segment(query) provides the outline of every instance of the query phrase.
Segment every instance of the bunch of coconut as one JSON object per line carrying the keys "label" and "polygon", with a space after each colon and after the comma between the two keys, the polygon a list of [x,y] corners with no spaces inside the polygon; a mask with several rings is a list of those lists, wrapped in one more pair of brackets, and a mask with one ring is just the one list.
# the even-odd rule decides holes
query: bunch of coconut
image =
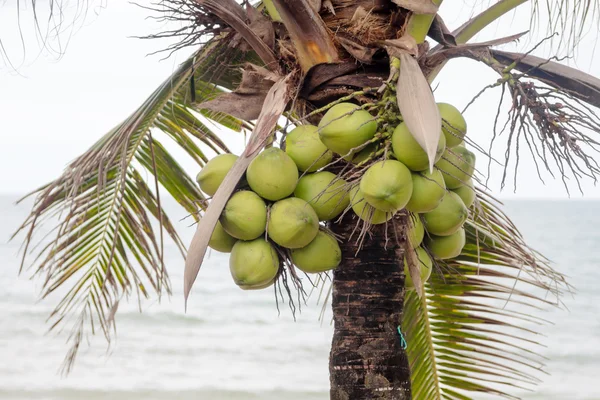
{"label": "bunch of coconut", "polygon": [[[324,222],[336,217],[349,205],[348,195],[343,182],[330,172],[320,170],[331,162],[333,156],[330,150],[320,141],[316,126],[300,125],[286,135],[285,150],[275,147],[266,148],[251,162],[246,172],[245,179],[226,204],[209,242],[211,249],[230,254],[230,270],[235,283],[243,289],[262,289],[271,286],[277,278],[284,261],[292,262],[298,269],[307,273],[319,273],[334,269],[341,261],[341,250],[335,237],[327,231]],[[226,154],[211,159],[196,177],[202,191],[210,196],[214,194],[237,159],[236,155]]]}
{"label": "bunch of coconut", "polygon": [[[466,133],[466,122],[458,110],[447,104],[438,104],[443,123],[434,170],[428,172],[429,162],[426,154],[403,123],[391,127],[389,123],[382,123],[366,109],[351,103],[341,103],[331,106],[317,125],[299,125],[287,134],[281,148],[271,147],[264,150],[251,162],[239,190],[231,196],[212,235],[209,246],[218,251],[231,253],[230,268],[234,281],[244,289],[258,289],[270,286],[277,277],[284,261],[294,264],[298,269],[307,273],[321,273],[336,268],[342,260],[338,240],[325,228],[350,209],[367,227],[385,223],[400,211],[410,214],[407,238],[419,261],[422,278],[425,282],[432,270],[432,257],[442,260],[455,257],[461,252],[465,239],[463,225],[475,197],[471,181],[474,168],[474,155],[464,147],[463,139]],[[227,173],[238,157],[226,154],[213,158],[198,175],[197,180],[202,190],[210,196],[214,194]],[[413,284],[407,272],[407,287]],[[351,167],[339,169],[340,163]]]}
{"label": "bunch of coconut", "polygon": [[[412,247],[420,272],[421,282],[426,282],[431,275],[433,263],[432,258],[438,260],[448,260],[460,255],[466,242],[464,224],[468,216],[468,210],[473,204],[476,197],[473,185],[473,174],[475,170],[475,154],[465,147],[464,138],[467,132],[467,125],[465,119],[455,107],[445,103],[437,103],[442,119],[442,128],[435,165],[432,171],[427,171],[427,158],[424,152],[413,150],[418,146],[404,123],[400,124],[394,132],[392,139],[393,150],[397,159],[403,162],[411,171],[413,192],[406,208],[411,214],[410,222],[417,234],[407,236]],[[414,288],[408,269],[407,261],[405,259],[406,288]]]}
{"label": "bunch of coconut", "polygon": [[[407,238],[418,261],[423,283],[430,277],[433,263],[431,259],[445,260],[456,257],[460,254],[465,244],[465,232],[463,227],[468,215],[468,211],[475,199],[472,180],[475,164],[475,155],[463,145],[467,127],[465,119],[454,106],[444,103],[437,103],[442,120],[442,130],[438,144],[434,168],[429,172],[429,159],[403,121],[389,132],[378,132],[378,126],[371,114],[353,104],[343,103],[331,108],[324,116],[319,125],[320,140],[332,151],[352,163],[365,166],[358,180],[352,181],[350,194],[350,207],[368,225],[384,224],[398,212],[405,209],[409,216],[408,221]],[[413,287],[406,261],[407,288]]]}

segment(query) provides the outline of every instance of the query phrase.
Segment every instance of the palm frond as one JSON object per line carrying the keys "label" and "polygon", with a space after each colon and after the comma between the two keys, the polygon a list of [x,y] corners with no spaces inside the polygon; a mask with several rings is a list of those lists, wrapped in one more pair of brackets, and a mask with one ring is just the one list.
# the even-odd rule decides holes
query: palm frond
{"label": "palm frond", "polygon": [[121,299],[132,294],[148,298],[153,290],[159,295],[170,292],[168,276],[163,264],[163,238],[165,232],[185,256],[185,248],[161,204],[159,186],[197,220],[199,210],[204,207],[203,196],[194,180],[175,160],[157,136],[161,135],[182,149],[200,168],[208,159],[203,148],[207,148],[216,153],[229,152],[224,143],[207,125],[207,119],[240,131],[241,121],[224,115],[204,113],[204,118],[193,112],[192,97],[201,102],[218,92],[213,84],[206,83],[214,80],[225,86],[237,78],[238,74],[230,57],[228,43],[217,37],[184,63],[126,120],[104,136],[85,153],[70,164],[59,178],[33,193],[36,197],[31,213],[18,231],[26,234],[22,263],[26,263],[40,225],[44,222],[54,224],[50,237],[41,239],[42,246],[32,264],[36,274],[44,276],[43,299],[63,287],[70,288],[50,316],[51,329],[71,327],[69,338],[70,348],[62,371],[69,372],[89,325],[92,333],[100,330],[109,342],[115,312]]}
{"label": "palm frond", "polygon": [[538,375],[543,372],[544,359],[534,351],[539,344],[539,327],[548,322],[531,314],[541,308],[558,305],[558,295],[569,288],[563,277],[548,265],[548,261],[527,246],[516,228],[491,197],[479,192],[477,205],[467,223],[467,244],[459,257],[445,264],[439,263],[429,282],[425,286],[425,295],[421,298],[413,291],[406,293],[403,325],[408,343],[407,349],[411,366],[413,399],[467,399],[482,393],[508,398],[517,398],[514,391],[529,389],[539,381]]}

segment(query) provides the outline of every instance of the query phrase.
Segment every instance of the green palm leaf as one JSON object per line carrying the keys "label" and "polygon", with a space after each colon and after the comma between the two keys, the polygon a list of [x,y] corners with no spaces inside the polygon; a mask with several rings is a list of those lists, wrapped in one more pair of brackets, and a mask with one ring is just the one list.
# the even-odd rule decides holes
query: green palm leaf
{"label": "green palm leaf", "polygon": [[224,143],[205,123],[210,119],[239,132],[242,122],[229,116],[195,110],[191,98],[199,102],[209,99],[219,92],[214,84],[206,83],[210,79],[229,89],[240,74],[232,67],[232,58],[240,55],[229,48],[226,41],[216,38],[183,64],[126,120],[103,137],[85,153],[70,164],[59,178],[33,193],[36,197],[32,211],[17,233],[26,232],[23,265],[34,239],[33,234],[41,223],[61,215],[49,238],[41,239],[42,248],[34,262],[36,273],[44,276],[43,299],[63,286],[69,289],[50,316],[51,329],[71,327],[69,338],[70,348],[62,369],[67,373],[70,369],[89,325],[92,333],[99,331],[109,340],[115,312],[121,299],[134,294],[147,298],[153,290],[159,295],[170,292],[169,281],[163,262],[163,237],[165,232],[185,256],[185,248],[161,204],[159,186],[197,220],[199,211],[204,207],[203,196],[194,180],[169,153],[163,143],[156,138],[160,135],[180,147],[200,168],[208,159],[203,148],[219,153],[229,151]]}
{"label": "green palm leaf", "polygon": [[479,194],[478,206],[467,221],[467,244],[459,257],[446,264],[439,264],[425,288],[425,295],[421,298],[413,291],[407,292],[403,320],[403,325],[408,343],[407,351],[411,365],[413,399],[468,399],[477,393],[485,393],[514,399],[513,391],[530,388],[538,382],[537,376],[543,369],[543,358],[533,350],[538,346],[538,329],[545,321],[527,313],[555,303],[547,299],[549,293],[556,297],[568,287],[563,277],[548,266],[545,259],[527,247],[518,231],[490,197]]}

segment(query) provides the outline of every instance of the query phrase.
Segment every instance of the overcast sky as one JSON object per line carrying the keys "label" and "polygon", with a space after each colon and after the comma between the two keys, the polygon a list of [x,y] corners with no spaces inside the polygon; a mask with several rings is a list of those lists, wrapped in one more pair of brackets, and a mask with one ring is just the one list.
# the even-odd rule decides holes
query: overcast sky
{"label": "overcast sky", "polygon": [[[67,25],[59,36],[62,40],[60,49],[56,40],[51,41],[53,51],[43,50],[32,26],[33,18],[24,11],[20,19],[25,43],[23,48],[19,34],[15,0],[0,0],[0,38],[6,54],[0,57],[0,137],[0,193],[24,193],[56,177],[69,161],[84,151],[95,141],[129,114],[184,60],[191,50],[183,51],[161,62],[162,55],[148,56],[150,52],[163,48],[170,42],[131,38],[165,30],[165,26],[147,18],[149,12],[125,1],[115,1],[103,6],[98,3],[89,7],[85,22],[72,29]],[[451,62],[436,83],[436,100],[453,103],[461,109],[482,88],[496,80],[497,76],[483,66],[470,60]],[[528,154],[523,154],[516,197],[567,197],[562,183],[544,174],[546,185],[540,182]],[[470,137],[488,148],[499,91],[494,91],[485,96],[466,113]],[[489,28],[478,40],[519,32],[528,29],[530,8],[527,4],[515,13]],[[588,34],[571,63],[596,76],[600,75],[600,63],[594,55],[596,36]],[[448,1],[444,4],[463,4],[460,9],[445,7],[441,11],[451,29],[456,27],[472,14],[471,0],[462,2]],[[490,182],[491,191],[503,197],[514,197],[512,183],[500,194],[501,166],[493,167]],[[600,198],[600,189],[588,181],[584,185],[585,198]],[[227,142],[237,149],[241,148],[242,138],[229,136]],[[483,172],[487,172],[487,160],[480,154],[478,168]],[[183,163],[194,176],[198,168],[184,159]],[[533,40],[515,45],[520,50],[530,48]],[[502,138],[493,153],[503,156]],[[573,185],[572,197],[580,197]],[[549,54],[546,46],[538,54]],[[57,56],[57,50],[63,53],[62,57]]]}

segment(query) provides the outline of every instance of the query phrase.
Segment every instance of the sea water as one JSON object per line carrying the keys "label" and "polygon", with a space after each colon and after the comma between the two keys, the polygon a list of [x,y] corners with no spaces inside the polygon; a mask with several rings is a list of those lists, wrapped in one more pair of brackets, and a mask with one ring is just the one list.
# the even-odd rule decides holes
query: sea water
{"label": "sea water", "polygon": [[[241,291],[231,280],[226,256],[213,251],[204,264],[194,287],[186,313],[184,309],[182,290],[183,260],[172,243],[165,242],[165,261],[172,281],[173,295],[142,301],[141,305],[133,298],[119,306],[116,337],[108,349],[101,335],[92,336],[83,344],[72,372],[66,377],[59,375],[59,368],[68,348],[65,334],[49,333],[46,320],[59,297],[40,300],[41,278],[30,280],[31,270],[18,275],[20,262],[18,255],[22,237],[9,243],[8,239],[27,214],[31,203],[14,207],[16,196],[0,196],[0,399],[41,400],[77,399],[146,400],[207,399],[328,400],[328,357],[332,334],[331,313],[326,303],[324,319],[319,319],[323,304],[316,292],[294,317],[288,305],[280,302],[278,311],[273,290]],[[577,289],[576,296],[565,296],[563,309],[550,308],[540,315],[555,324],[543,328],[544,337],[538,338],[546,347],[537,349],[547,358],[546,367],[549,375],[540,375],[543,381],[533,392],[518,392],[524,399],[600,399],[600,386],[596,383],[600,369],[600,273],[600,201],[528,201],[507,201],[504,208],[520,229],[530,245],[551,259],[558,270],[569,276],[569,282]],[[184,242],[188,244],[194,229],[181,211],[171,205]]]}

